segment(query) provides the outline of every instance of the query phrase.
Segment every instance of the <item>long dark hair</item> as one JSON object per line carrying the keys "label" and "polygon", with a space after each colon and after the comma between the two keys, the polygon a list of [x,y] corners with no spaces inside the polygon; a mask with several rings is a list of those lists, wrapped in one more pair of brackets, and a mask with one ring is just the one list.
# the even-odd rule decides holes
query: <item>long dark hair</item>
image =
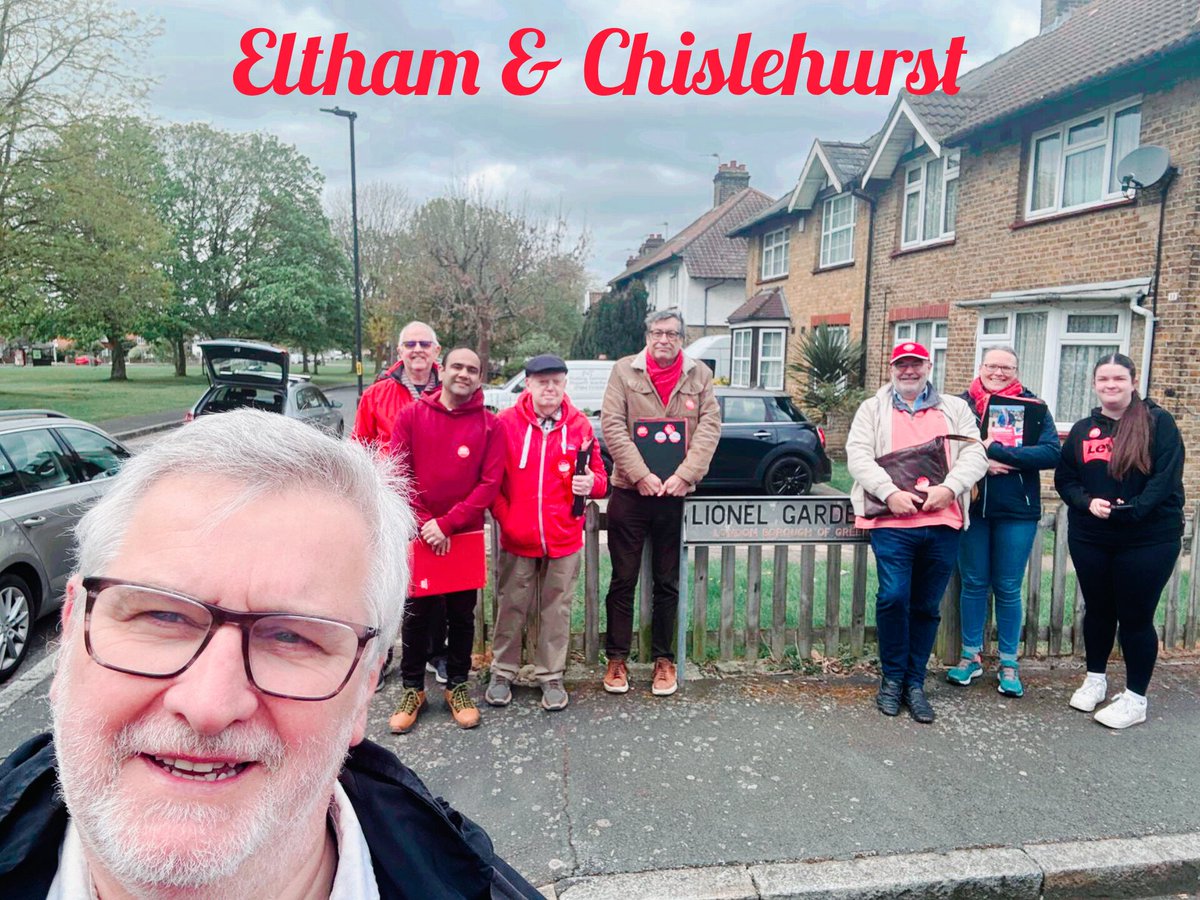
{"label": "long dark hair", "polygon": [[[1149,409],[1134,388],[1130,405],[1118,421],[1114,432],[1112,453],[1108,466],[1110,474],[1119,481],[1135,469],[1147,475],[1151,472],[1151,452],[1152,424]],[[1131,381],[1136,382],[1136,372],[1134,364],[1130,358],[1120,353],[1114,353],[1102,357],[1093,368],[1093,381],[1099,368],[1104,365],[1118,365],[1128,370]]]}

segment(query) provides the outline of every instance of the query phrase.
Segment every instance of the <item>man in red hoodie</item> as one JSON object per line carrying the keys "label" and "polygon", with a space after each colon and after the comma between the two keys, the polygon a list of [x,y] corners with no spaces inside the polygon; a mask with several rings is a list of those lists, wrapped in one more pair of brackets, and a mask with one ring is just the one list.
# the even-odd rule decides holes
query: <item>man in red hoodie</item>
{"label": "man in red hoodie", "polygon": [[[440,391],[429,391],[400,411],[391,430],[391,451],[408,471],[413,486],[412,505],[418,521],[420,537],[435,553],[446,554],[456,535],[483,529],[485,511],[496,499],[504,469],[505,447],[498,419],[483,407],[480,358],[467,347],[450,350],[444,361]],[[456,723],[465,729],[479,725],[479,712],[467,686],[474,635],[474,610],[478,591],[470,590],[407,599],[401,630],[403,692],[398,709],[389,722],[392,732],[405,734],[413,727],[426,698],[424,688],[430,622],[440,607],[444,608],[449,630],[446,701]]]}
{"label": "man in red hoodie", "polygon": [[399,360],[370,386],[364,392],[359,402],[351,438],[365,445],[377,444],[385,453],[389,447],[392,426],[400,410],[420,396],[429,386],[438,384],[438,369],[436,362],[440,349],[436,335],[431,327],[420,321],[409,322],[401,331],[397,345]]}
{"label": "man in red hoodie", "polygon": [[[492,706],[506,706],[512,701],[511,684],[519,671],[523,629],[531,608],[539,610],[539,630],[534,656],[535,676],[542,690],[542,707],[549,711],[565,709],[569,699],[563,684],[570,634],[570,613],[583,545],[583,518],[572,511],[577,497],[604,497],[608,479],[590,423],[566,396],[567,366],[561,358],[548,354],[531,358],[525,366],[525,390],[515,405],[499,413],[507,449],[505,475],[492,511],[501,528],[497,611],[490,682],[484,698]],[[587,462],[587,472],[575,475],[580,456]]]}

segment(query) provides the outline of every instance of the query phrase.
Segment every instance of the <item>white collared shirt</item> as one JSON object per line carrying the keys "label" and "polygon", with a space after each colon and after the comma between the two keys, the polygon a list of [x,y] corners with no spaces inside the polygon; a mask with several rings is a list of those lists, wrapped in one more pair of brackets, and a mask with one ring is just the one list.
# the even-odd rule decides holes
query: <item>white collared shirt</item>
{"label": "white collared shirt", "polygon": [[[334,829],[338,850],[338,864],[328,900],[380,900],[378,886],[374,876],[369,850],[363,831],[348,797],[339,782],[335,784],[333,798],[330,806],[329,817]],[[46,900],[98,900],[79,835],[72,819],[68,821],[66,832],[60,852],[58,869]]]}

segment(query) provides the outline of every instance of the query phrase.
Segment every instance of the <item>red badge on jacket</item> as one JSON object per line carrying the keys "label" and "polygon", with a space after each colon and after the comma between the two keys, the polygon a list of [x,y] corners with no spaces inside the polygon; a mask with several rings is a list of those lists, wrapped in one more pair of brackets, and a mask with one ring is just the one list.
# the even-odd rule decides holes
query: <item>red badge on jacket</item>
{"label": "red badge on jacket", "polygon": [[457,450],[457,455],[461,458],[466,459],[470,454],[470,448],[465,444],[459,446]]}

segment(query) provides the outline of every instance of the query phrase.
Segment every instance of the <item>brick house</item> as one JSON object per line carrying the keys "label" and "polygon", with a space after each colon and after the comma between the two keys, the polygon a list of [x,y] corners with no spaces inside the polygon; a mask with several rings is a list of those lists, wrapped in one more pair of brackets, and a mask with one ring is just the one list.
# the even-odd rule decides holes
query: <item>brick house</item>
{"label": "brick house", "polygon": [[[1200,0],[1041,0],[1042,30],[1036,37],[961,77],[959,94],[898,97],[862,174],[862,184],[875,203],[867,318],[868,384],[887,377],[887,350],[898,339],[926,342],[935,355],[935,379],[947,390],[962,391],[974,375],[983,349],[1000,343],[1015,346],[1021,357],[1021,381],[1046,399],[1063,430],[1096,404],[1089,385],[1095,360],[1114,349],[1133,357],[1145,390],[1174,413],[1189,444],[1200,438],[1200,116]],[[1172,166],[1160,181],[1126,196],[1118,164],[1132,149],[1150,144],[1166,149]],[[1184,478],[1190,495],[1200,490],[1200,462],[1194,457]]]}
{"label": "brick house", "polygon": [[714,181],[713,206],[671,238],[652,233],[642,244],[637,255],[628,259],[626,269],[608,283],[617,291],[636,279],[642,281],[648,293],[648,309],[680,308],[685,318],[688,343],[705,334],[728,333],[727,317],[746,299],[742,290],[746,280],[747,243],[745,238],[728,237],[728,232],[772,204],[772,198],[749,186],[750,176],[744,165],[733,160],[719,165]]}
{"label": "brick house", "polygon": [[802,335],[822,324],[843,330],[847,338],[862,339],[864,301],[869,261],[871,202],[858,188],[874,144],[816,140],[813,144],[794,188],[761,213],[730,232],[731,237],[747,238],[749,251],[745,287],[746,302],[729,317],[732,338],[731,385],[756,386],[800,392],[797,377],[787,365],[777,365],[778,358],[795,363]]}

